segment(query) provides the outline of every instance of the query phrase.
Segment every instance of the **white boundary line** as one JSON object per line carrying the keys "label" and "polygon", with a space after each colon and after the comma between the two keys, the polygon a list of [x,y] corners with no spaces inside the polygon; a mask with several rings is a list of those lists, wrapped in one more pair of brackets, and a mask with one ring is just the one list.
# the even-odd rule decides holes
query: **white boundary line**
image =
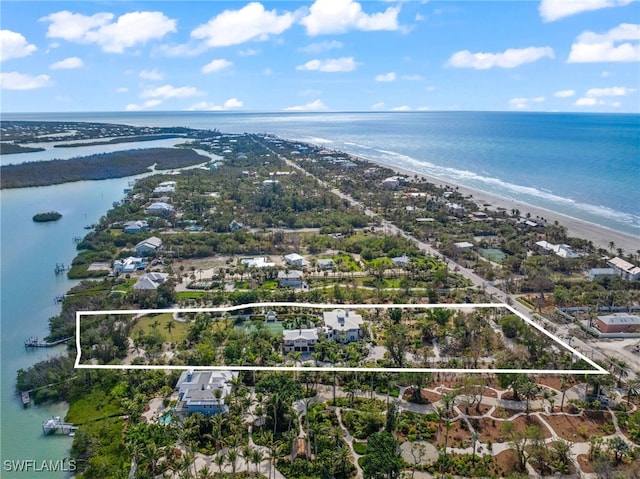
{"label": "white boundary line", "polygon": [[[77,354],[74,367],[80,369],[151,370],[186,370],[195,369],[218,370],[256,371],[279,371],[372,372],[452,373],[489,374],[515,373],[534,374],[606,375],[611,374],[589,358],[506,303],[420,304],[330,304],[283,302],[264,302],[212,308],[180,308],[137,310],[76,311],[76,346]],[[271,366],[209,366],[169,365],[101,365],[81,364],[80,323],[82,316],[170,313],[199,312],[228,312],[259,307],[297,307],[315,309],[434,309],[439,308],[450,309],[505,308],[579,358],[585,361],[596,369],[582,370],[516,369],[456,368],[381,368],[359,367]]]}

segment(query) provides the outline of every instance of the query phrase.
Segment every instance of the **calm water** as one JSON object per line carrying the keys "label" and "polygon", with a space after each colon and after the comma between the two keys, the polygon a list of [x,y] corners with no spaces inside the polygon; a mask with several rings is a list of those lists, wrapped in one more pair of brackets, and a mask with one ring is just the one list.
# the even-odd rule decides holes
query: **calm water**
{"label": "calm water", "polygon": [[5,119],[28,119],[111,122],[145,126],[180,126],[218,130],[233,133],[273,133],[286,138],[306,141],[349,152],[387,165],[400,167],[545,208],[620,231],[640,235],[640,190],[637,186],[640,179],[640,115],[549,113],[478,112],[246,113],[212,112],[116,112],[112,113],[20,114],[4,115]]}
{"label": "calm water", "polygon": [[[0,293],[1,387],[0,396],[1,454],[2,461],[27,459],[42,460],[60,460],[67,457],[72,438],[62,435],[50,437],[43,437],[41,426],[43,421],[53,415],[65,416],[65,406],[61,405],[24,409],[15,392],[15,373],[20,368],[26,368],[36,362],[64,351],[64,347],[26,351],[22,343],[29,336],[45,337],[48,333],[47,319],[60,311],[53,299],[56,295],[64,293],[75,283],[53,273],[55,264],[62,262],[69,265],[76,253],[72,237],[85,235],[84,225],[96,222],[111,206],[114,201],[123,197],[123,190],[130,179],[120,179],[94,182],[82,182],[46,187],[0,191],[1,286]],[[56,209],[63,214],[63,219],[53,223],[33,223],[32,214]],[[26,473],[9,473],[2,469],[0,477],[31,478],[65,477],[65,473]]]}

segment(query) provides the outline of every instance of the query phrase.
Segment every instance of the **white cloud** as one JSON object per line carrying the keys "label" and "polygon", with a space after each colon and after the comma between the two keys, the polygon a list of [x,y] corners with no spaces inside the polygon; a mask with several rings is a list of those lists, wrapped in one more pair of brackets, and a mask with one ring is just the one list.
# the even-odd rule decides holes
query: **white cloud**
{"label": "white cloud", "polygon": [[48,38],[61,38],[68,41],[89,44],[99,44],[104,52],[121,53],[127,48],[145,43],[150,40],[163,38],[167,33],[176,32],[176,21],[168,18],[161,12],[136,11],[122,15],[113,23],[114,15],[110,13],[98,13],[91,16],[64,11],[60,11],[39,19],[50,23],[47,33]]}
{"label": "white cloud", "polygon": [[304,105],[294,106],[284,108],[284,111],[325,111],[329,108],[319,99],[317,99],[312,102],[308,103]]}
{"label": "white cloud", "polygon": [[260,51],[256,49],[248,48],[238,52],[238,55],[242,57],[253,56],[254,56],[261,52]]}
{"label": "white cloud", "polygon": [[51,85],[50,77],[44,74],[35,76],[13,72],[8,72],[6,73],[0,73],[0,88],[10,90],[30,90],[45,87]]}
{"label": "white cloud", "polygon": [[599,104],[603,104],[604,102],[595,98],[591,98],[584,97],[577,99],[574,103],[574,105],[579,106],[594,106]]}
{"label": "white cloud", "polygon": [[161,81],[164,77],[163,73],[161,72],[157,69],[152,69],[154,70],[143,70],[139,73],[139,77],[146,80],[153,81]]}
{"label": "white cloud", "polygon": [[309,14],[301,19],[300,23],[307,28],[307,34],[311,35],[344,33],[350,30],[374,31],[381,30],[393,31],[401,28],[398,23],[399,6],[388,7],[384,12],[369,14],[363,12],[360,4],[352,0],[316,0],[309,10]]}
{"label": "white cloud", "polygon": [[225,101],[223,105],[219,105],[212,102],[199,102],[195,104],[188,108],[188,110],[222,111],[227,110],[233,108],[241,108],[244,103],[236,98],[230,98]]}
{"label": "white cloud", "polygon": [[304,64],[296,67],[297,70],[317,71],[326,72],[345,72],[352,71],[358,66],[352,57],[341,57],[343,58],[321,60],[315,59],[311,60]]}
{"label": "white cloud", "polygon": [[53,70],[60,69],[73,69],[82,68],[84,65],[82,59],[75,57],[70,57],[65,59],[58,62],[52,64],[49,68]]}
{"label": "white cloud", "polygon": [[336,40],[331,41],[326,41],[315,43],[310,44],[305,47],[299,48],[299,52],[300,51],[307,53],[319,53],[327,51],[334,49],[338,49],[343,47],[343,43]]}
{"label": "white cloud", "polygon": [[173,98],[183,98],[204,94],[197,89],[197,88],[189,86],[179,87],[175,87],[169,84],[154,88],[149,88],[143,91],[141,95],[142,98],[160,98],[164,99]]}
{"label": "white cloud", "polygon": [[271,35],[278,35],[291,27],[295,19],[294,14],[288,11],[279,16],[276,10],[266,11],[260,3],[254,2],[248,4],[239,10],[226,10],[213,18],[207,23],[199,26],[191,32],[191,37],[197,39],[204,40],[207,45],[211,47],[227,46],[239,44],[252,40],[264,41]]}
{"label": "white cloud", "polygon": [[411,107],[406,105],[402,105],[402,106],[395,107],[390,110],[392,111],[411,111],[412,109]]}
{"label": "white cloud", "polygon": [[592,88],[587,91],[585,96],[591,98],[595,97],[612,96],[625,96],[636,91],[636,89],[625,87],[615,86],[617,87],[599,88]]}
{"label": "white cloud", "polygon": [[201,71],[204,73],[211,73],[220,71],[229,67],[233,65],[233,63],[225,59],[215,59],[206,65],[202,67]]}
{"label": "white cloud", "polygon": [[572,89],[568,89],[566,90],[561,90],[554,93],[554,96],[560,98],[565,98],[574,96],[576,92]]}
{"label": "white cloud", "polygon": [[612,76],[613,74],[611,72],[607,71],[603,71],[600,76],[603,78],[608,78]]}
{"label": "white cloud", "polygon": [[391,82],[395,81],[396,77],[396,73],[394,72],[388,72],[390,73],[376,75],[375,80],[377,82]]}
{"label": "white cloud", "polygon": [[8,30],[0,30],[0,61],[4,61],[13,58],[18,58],[25,57],[37,50],[36,46],[28,43],[26,39],[22,34]]}
{"label": "white cloud", "polygon": [[542,0],[539,6],[539,13],[545,22],[552,22],[562,18],[586,11],[592,11],[607,8],[627,5],[634,0]]}
{"label": "white cloud", "polygon": [[573,42],[567,63],[615,62],[631,62],[640,61],[640,24],[633,24],[623,23],[603,34],[598,34],[590,31],[586,31],[579,35],[576,42]]}
{"label": "white cloud", "polygon": [[126,87],[120,87],[116,89],[116,93],[126,93],[130,90]]}
{"label": "white cloud", "polygon": [[545,57],[554,58],[554,50],[550,47],[529,47],[520,49],[508,49],[501,53],[482,53],[484,52],[473,53],[467,50],[455,52],[448,61],[446,65],[458,68],[488,69],[494,67],[509,68],[513,68],[526,63],[534,62]]}
{"label": "white cloud", "polygon": [[149,100],[142,104],[143,105],[137,104],[130,104],[126,105],[126,111],[138,111],[143,110],[157,106],[161,104],[163,102],[160,100]]}
{"label": "white cloud", "polygon": [[530,103],[542,103],[545,101],[545,97],[535,97],[531,98],[523,97],[516,97],[509,100],[509,104],[511,108],[520,109],[525,109],[530,108]]}
{"label": "white cloud", "polygon": [[224,104],[224,108],[226,109],[235,108],[240,108],[243,106],[243,102],[239,100],[236,98],[231,98],[227,100],[226,100]]}
{"label": "white cloud", "polygon": [[430,111],[431,109],[430,107],[426,106],[422,106],[417,108],[418,111]]}
{"label": "white cloud", "polygon": [[378,110],[384,108],[385,104],[384,102],[377,102],[371,106],[371,109],[376,110]]}

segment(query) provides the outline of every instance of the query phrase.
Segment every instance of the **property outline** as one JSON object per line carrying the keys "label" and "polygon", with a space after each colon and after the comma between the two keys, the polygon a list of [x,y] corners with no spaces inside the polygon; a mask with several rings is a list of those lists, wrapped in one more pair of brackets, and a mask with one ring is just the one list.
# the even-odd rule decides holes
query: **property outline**
{"label": "property outline", "polygon": [[[74,367],[80,369],[149,370],[223,370],[246,371],[296,371],[353,372],[430,373],[504,374],[534,374],[607,375],[611,373],[571,346],[506,303],[460,303],[414,304],[410,303],[392,304],[340,304],[318,303],[276,302],[263,302],[221,307],[199,308],[185,308],[118,310],[76,311],[76,358]],[[316,309],[438,309],[505,308],[573,354],[595,368],[587,370],[535,369],[447,368],[413,368],[385,367],[387,368],[329,366],[325,367],[307,366],[225,366],[161,365],[103,365],[81,364],[80,323],[82,316],[171,313],[208,312],[227,312],[259,307],[298,307]]]}

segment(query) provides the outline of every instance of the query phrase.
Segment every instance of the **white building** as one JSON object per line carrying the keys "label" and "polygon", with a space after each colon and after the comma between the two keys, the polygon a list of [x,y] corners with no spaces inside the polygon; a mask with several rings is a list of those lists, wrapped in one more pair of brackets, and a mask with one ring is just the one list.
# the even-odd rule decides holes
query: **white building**
{"label": "white building", "polygon": [[152,204],[146,208],[146,213],[152,215],[158,216],[162,216],[166,217],[172,215],[174,211],[174,207],[173,206],[163,202],[157,202]]}
{"label": "white building", "polygon": [[301,267],[308,265],[308,263],[305,259],[305,258],[298,254],[294,253],[284,256],[285,262],[285,263],[290,266]]}
{"label": "white building", "polygon": [[348,310],[337,309],[332,311],[323,312],[323,317],[327,339],[332,339],[341,343],[345,343],[357,341],[362,338],[362,332],[361,327],[363,323],[362,317],[358,314],[353,313]]}
{"label": "white building", "polygon": [[297,351],[302,352],[307,352],[314,351],[318,340],[318,330],[314,327],[309,329],[283,330],[283,350],[285,353]]}
{"label": "white building", "polygon": [[278,271],[278,279],[280,287],[288,287],[301,288],[303,280],[303,272],[298,270],[292,270],[287,272],[285,271]]}
{"label": "white building", "polygon": [[129,257],[121,260],[115,260],[113,266],[114,272],[119,273],[130,273],[146,268],[148,264],[143,258],[133,257]]}
{"label": "white building", "polygon": [[123,228],[123,232],[133,234],[141,232],[148,231],[149,228],[147,220],[138,220],[136,221],[129,221],[125,223]]}
{"label": "white building", "polygon": [[135,247],[136,255],[139,256],[147,256],[155,254],[162,249],[162,240],[154,236],[146,239],[139,242]]}
{"label": "white building", "polygon": [[540,247],[546,251],[552,252],[557,255],[563,258],[567,258],[571,259],[580,257],[581,255],[573,251],[569,245],[563,244],[555,245],[557,244],[552,244],[546,241],[540,241],[535,244]]}
{"label": "white building", "polygon": [[176,406],[176,411],[189,414],[197,412],[201,413],[205,415],[210,415],[228,412],[228,406],[224,403],[226,397],[232,392],[232,381],[238,374],[230,371],[199,371],[189,370],[182,373],[177,383],[175,388],[178,392],[178,402]]}
{"label": "white building", "polygon": [[169,275],[166,273],[155,272],[151,272],[143,275],[139,279],[133,286],[134,290],[156,290],[158,286],[164,283]]}
{"label": "white building", "polygon": [[615,269],[617,275],[618,275],[623,279],[633,281],[640,279],[640,268],[634,265],[619,257],[616,257],[608,261],[608,262],[611,267]]}

